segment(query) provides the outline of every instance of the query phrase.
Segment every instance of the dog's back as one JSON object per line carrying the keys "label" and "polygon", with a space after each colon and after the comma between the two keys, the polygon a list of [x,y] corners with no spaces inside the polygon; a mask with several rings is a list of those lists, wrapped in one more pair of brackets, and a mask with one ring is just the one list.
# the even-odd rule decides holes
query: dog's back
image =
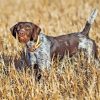
{"label": "dog's back", "polygon": [[84,29],[80,32],[72,33],[66,35],[56,36],[58,37],[47,36],[48,40],[52,41],[51,42],[51,57],[55,56],[55,58],[58,54],[62,59],[65,53],[68,54],[69,52],[69,56],[71,56],[75,54],[79,49],[87,49],[88,53],[90,49],[92,49],[91,54],[93,51],[93,53],[96,57],[96,46],[95,42],[91,39],[90,39],[88,35],[90,30],[91,26],[93,23],[95,19],[97,14],[97,10],[94,10],[89,17],[85,25]]}

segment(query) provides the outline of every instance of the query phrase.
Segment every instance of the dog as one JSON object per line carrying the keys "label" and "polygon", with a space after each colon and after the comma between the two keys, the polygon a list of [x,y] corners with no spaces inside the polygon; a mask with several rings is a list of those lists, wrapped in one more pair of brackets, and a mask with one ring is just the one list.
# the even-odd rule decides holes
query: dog
{"label": "dog", "polygon": [[91,14],[86,22],[85,26],[81,32],[77,32],[64,35],[61,35],[56,37],[45,35],[45,34],[41,32],[41,28],[33,23],[31,22],[19,22],[12,27],[10,29],[13,36],[19,40],[19,42],[23,43],[27,46],[25,46],[26,50],[25,53],[29,66],[32,66],[37,65],[41,70],[48,69],[50,68],[51,64],[51,62],[52,58],[56,58],[59,54],[59,58],[62,59],[66,53],[67,56],[68,54],[70,58],[71,57],[79,51],[83,49],[83,51],[84,49],[86,54],[89,59],[94,58],[97,60],[98,59],[97,54],[97,47],[95,41],[89,38],[89,33],[91,26],[93,23],[95,19],[97,14],[97,10],[95,9]]}

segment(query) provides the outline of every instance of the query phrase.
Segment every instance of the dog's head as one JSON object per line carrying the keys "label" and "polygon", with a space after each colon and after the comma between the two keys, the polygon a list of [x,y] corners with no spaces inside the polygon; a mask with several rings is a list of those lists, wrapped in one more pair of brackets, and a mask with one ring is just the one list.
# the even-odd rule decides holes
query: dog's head
{"label": "dog's head", "polygon": [[41,30],[40,27],[30,22],[18,22],[17,24],[10,28],[12,34],[15,38],[18,37],[19,42],[25,43],[29,41],[30,40],[34,40],[34,42],[37,41],[38,36]]}

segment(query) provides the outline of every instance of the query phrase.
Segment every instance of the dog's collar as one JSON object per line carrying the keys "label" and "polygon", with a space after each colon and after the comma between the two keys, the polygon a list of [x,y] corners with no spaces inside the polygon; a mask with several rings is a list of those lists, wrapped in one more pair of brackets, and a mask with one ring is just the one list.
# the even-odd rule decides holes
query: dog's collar
{"label": "dog's collar", "polygon": [[39,38],[39,35],[37,39],[37,40],[33,46],[32,47],[28,47],[28,45],[26,45],[29,51],[32,52],[39,48],[41,46],[41,42]]}

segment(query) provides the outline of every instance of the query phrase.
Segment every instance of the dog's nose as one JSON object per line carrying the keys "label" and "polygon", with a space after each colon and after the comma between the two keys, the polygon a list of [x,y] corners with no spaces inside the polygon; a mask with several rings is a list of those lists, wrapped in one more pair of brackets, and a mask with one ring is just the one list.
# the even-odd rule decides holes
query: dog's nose
{"label": "dog's nose", "polygon": [[22,31],[19,32],[20,36],[21,35],[25,33]]}
{"label": "dog's nose", "polygon": [[23,29],[19,31],[19,35],[23,35],[25,33],[25,29],[24,31]]}

